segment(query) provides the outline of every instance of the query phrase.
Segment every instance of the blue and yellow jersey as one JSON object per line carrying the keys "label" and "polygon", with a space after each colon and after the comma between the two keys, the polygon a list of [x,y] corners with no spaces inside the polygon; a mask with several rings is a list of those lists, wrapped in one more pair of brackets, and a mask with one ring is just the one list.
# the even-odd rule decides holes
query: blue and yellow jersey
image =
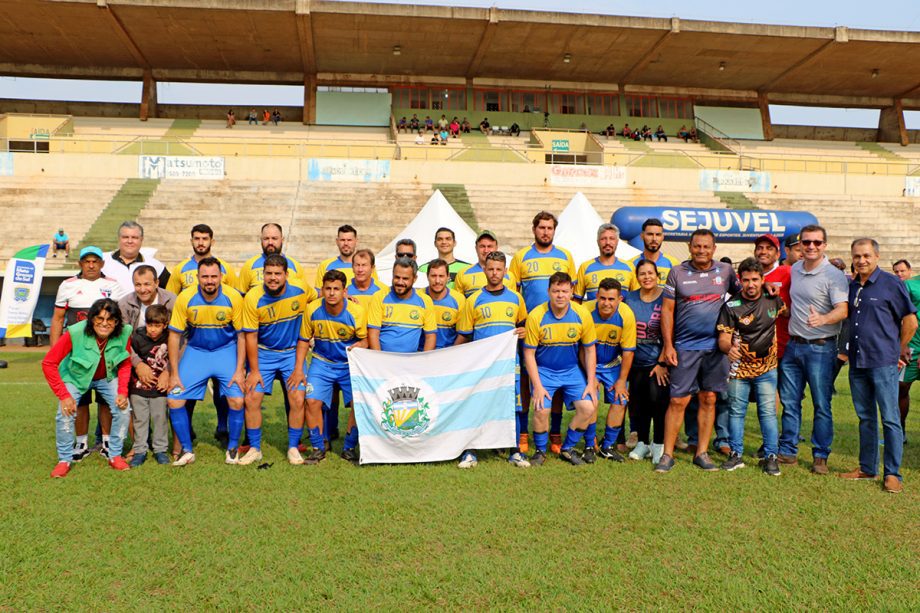
{"label": "blue and yellow jersey", "polygon": [[345,308],[337,315],[330,314],[326,309],[324,300],[319,299],[310,303],[304,315],[300,331],[300,338],[305,341],[314,340],[313,357],[332,363],[347,364],[347,348],[367,337],[367,326],[366,311],[359,305],[349,301],[344,301]]}
{"label": "blue and yellow jersey", "polygon": [[323,260],[319,265],[316,271],[314,286],[317,292],[320,292],[322,285],[322,280],[325,273],[331,270],[340,270],[346,277],[346,287],[352,282],[354,275],[351,262],[344,262],[338,257]]}
{"label": "blue and yellow jersey", "polygon": [[[664,286],[672,268],[679,265],[681,261],[669,255],[659,251],[657,261],[655,261],[658,270],[659,286]],[[640,253],[628,261],[634,272],[637,264],[640,260],[645,259],[644,254]],[[637,279],[635,275],[628,290],[636,290],[640,288]]]}
{"label": "blue and yellow jersey", "polygon": [[626,292],[635,281],[635,275],[632,266],[628,263],[615,258],[613,263],[608,265],[602,264],[599,257],[582,263],[579,267],[574,295],[575,298],[585,301],[595,300],[600,282],[606,278],[613,278],[620,282],[622,289],[622,294]]}
{"label": "blue and yellow jersey", "polygon": [[630,307],[622,301],[619,305],[616,312],[608,319],[603,319],[597,309],[596,300],[584,304],[591,314],[595,327],[597,342],[596,346],[597,370],[616,368],[622,363],[622,353],[627,351],[634,352],[637,345],[635,316]]}
{"label": "blue and yellow jersey", "polygon": [[[177,295],[186,289],[198,283],[198,262],[192,257],[188,257],[175,266],[170,271],[170,276],[165,289]],[[217,258],[220,263],[222,275],[222,283],[231,287],[236,288],[238,284],[237,278],[233,268],[220,258]]]}
{"label": "blue and yellow jersey", "polygon": [[212,351],[224,348],[237,342],[237,336],[242,327],[243,299],[236,290],[226,285],[221,286],[214,300],[209,303],[199,291],[199,286],[195,285],[181,292],[174,305],[169,326],[169,329],[186,335],[188,345],[197,349]]}
{"label": "blue and yellow jersey", "polygon": [[[467,267],[458,273],[454,280],[454,289],[460,292],[467,298],[469,298],[478,291],[487,285],[487,280],[483,269],[479,263]],[[505,284],[508,289],[515,290],[516,286],[507,273],[505,274]]]}
{"label": "blue and yellow jersey", "polygon": [[509,275],[524,298],[529,312],[548,300],[549,277],[556,272],[566,272],[575,282],[577,270],[572,257],[567,250],[554,246],[546,253],[541,253],[532,245],[517,252],[513,258],[509,267]]}
{"label": "blue and yellow jersey", "polygon": [[429,297],[415,290],[404,300],[399,299],[391,290],[383,290],[377,293],[370,303],[367,318],[368,328],[380,329],[380,346],[383,351],[411,353],[417,351],[424,334],[436,334],[437,330],[434,307]]}
{"label": "blue and yellow jersey", "polygon": [[[244,294],[248,293],[251,289],[261,286],[263,281],[264,254],[260,254],[249,259],[241,268],[237,281],[237,289]],[[288,265],[288,281],[296,283],[302,287],[306,288],[310,285],[305,278],[303,268],[297,261],[290,257],[285,255]]]}
{"label": "blue and yellow jersey", "polygon": [[278,296],[273,296],[266,291],[264,285],[258,287],[245,294],[243,308],[242,331],[247,332],[257,332],[259,348],[274,351],[284,351],[295,349],[301,327],[301,319],[307,307],[317,297],[312,288],[305,289],[291,283],[287,283],[284,291]]}
{"label": "blue and yellow jersey", "polygon": [[370,303],[375,295],[386,288],[379,284],[375,278],[372,278],[369,287],[365,290],[360,290],[354,283],[353,278],[346,289],[348,298],[353,298],[358,304],[364,308],[366,312],[369,311]]}
{"label": "blue and yellow jersey", "polygon": [[498,292],[494,292],[484,289],[480,290],[467,300],[460,312],[460,316],[457,326],[457,332],[465,336],[472,336],[473,341],[484,339],[515,329],[524,323],[527,318],[527,310],[522,296],[514,290],[504,288]]}
{"label": "blue and yellow jersey", "polygon": [[526,332],[524,347],[536,349],[536,360],[539,368],[554,371],[565,371],[578,367],[579,346],[590,346],[596,343],[596,333],[592,316],[584,306],[574,303],[570,304],[565,314],[559,318],[555,317],[548,303],[544,303],[530,312],[526,321]]}
{"label": "blue and yellow jersey", "polygon": [[[429,295],[425,289],[426,294],[431,299],[434,309],[437,328],[437,335],[436,348],[440,349],[454,344],[457,336],[456,328],[460,312],[466,301],[463,295],[455,290],[449,290],[442,299],[436,300]],[[420,352],[424,347],[424,337],[422,337],[418,348]]]}

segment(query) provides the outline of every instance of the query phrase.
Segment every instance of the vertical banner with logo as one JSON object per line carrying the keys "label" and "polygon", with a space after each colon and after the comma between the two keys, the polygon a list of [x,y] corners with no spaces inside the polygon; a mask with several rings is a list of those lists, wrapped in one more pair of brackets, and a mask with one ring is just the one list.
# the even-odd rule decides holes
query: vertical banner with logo
{"label": "vertical banner with logo", "polygon": [[32,319],[39,295],[47,253],[50,245],[38,245],[21,250],[12,257],[7,264],[0,301],[0,338],[32,337]]}
{"label": "vertical banner with logo", "polygon": [[359,437],[361,463],[406,463],[444,461],[456,458],[466,449],[510,448],[515,446],[515,373],[517,338],[512,331],[486,339],[430,352],[409,354],[380,352],[363,349],[349,350],[349,363]]}

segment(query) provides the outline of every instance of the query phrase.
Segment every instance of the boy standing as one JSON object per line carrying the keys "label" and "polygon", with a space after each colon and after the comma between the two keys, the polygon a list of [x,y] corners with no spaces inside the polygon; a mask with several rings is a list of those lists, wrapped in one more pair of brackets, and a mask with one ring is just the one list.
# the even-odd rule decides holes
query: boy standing
{"label": "boy standing", "polygon": [[134,456],[130,463],[130,467],[138,467],[146,461],[148,448],[148,433],[152,427],[152,443],[154,456],[158,464],[168,464],[170,459],[167,453],[168,437],[168,427],[166,393],[169,384],[167,338],[166,328],[169,320],[169,311],[165,306],[156,304],[148,307],[145,313],[145,326],[134,331],[131,340],[132,353],[131,358],[133,368],[129,388],[129,397],[134,415]]}

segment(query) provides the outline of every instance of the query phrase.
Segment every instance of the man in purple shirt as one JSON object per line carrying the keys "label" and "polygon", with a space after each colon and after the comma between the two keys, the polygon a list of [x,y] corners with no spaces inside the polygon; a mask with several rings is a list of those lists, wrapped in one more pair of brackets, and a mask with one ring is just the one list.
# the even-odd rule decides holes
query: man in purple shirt
{"label": "man in purple shirt", "polygon": [[664,453],[655,468],[656,472],[669,472],[674,465],[673,452],[680,427],[683,423],[685,410],[693,395],[698,394],[699,406],[697,419],[699,427],[698,444],[693,464],[704,470],[715,471],[719,468],[709,458],[707,450],[715,419],[716,395],[727,390],[729,366],[726,356],[718,350],[716,325],[726,294],[735,294],[741,289],[731,265],[713,260],[716,245],[714,233],[708,229],[697,229],[691,236],[689,247],[691,259],[673,268],[669,274],[664,289],[661,322],[663,349],[659,364],[670,367],[670,401],[665,418]]}

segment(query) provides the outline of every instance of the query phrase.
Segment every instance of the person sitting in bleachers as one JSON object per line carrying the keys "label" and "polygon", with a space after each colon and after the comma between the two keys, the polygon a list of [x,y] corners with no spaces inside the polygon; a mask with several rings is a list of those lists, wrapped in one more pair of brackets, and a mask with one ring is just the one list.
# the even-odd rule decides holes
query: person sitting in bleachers
{"label": "person sitting in bleachers", "polygon": [[434,133],[435,133],[434,124],[434,123],[430,116],[426,116],[425,120],[424,121],[424,127],[426,131],[430,131]]}
{"label": "person sitting in bleachers", "polygon": [[399,119],[396,127],[398,132],[408,132],[408,124],[407,120],[405,116],[404,116]]}
{"label": "person sitting in bleachers", "polygon": [[691,127],[689,134],[689,138],[692,142],[696,143],[700,142],[699,141],[698,133],[695,127]]}
{"label": "person sitting in bleachers", "polygon": [[449,137],[449,133],[446,127],[439,131],[440,144],[446,146],[448,142]]}
{"label": "person sitting in bleachers", "polygon": [[662,141],[667,142],[668,139],[662,125],[659,125],[656,130],[654,135],[660,143]]}
{"label": "person sitting in bleachers", "polygon": [[256,111],[253,107],[249,112],[247,116],[247,121],[249,125],[258,125],[258,116]]}
{"label": "person sitting in bleachers", "polygon": [[466,133],[470,133],[471,129],[471,125],[467,118],[465,116],[460,124],[460,128],[461,132]]}
{"label": "person sitting in bleachers", "polygon": [[479,125],[479,129],[483,134],[488,135],[492,132],[491,126],[487,118],[483,118]]}
{"label": "person sitting in bleachers", "polygon": [[226,118],[226,127],[231,128],[235,125],[236,121],[235,117],[235,113],[233,109],[229,109]]}
{"label": "person sitting in bleachers", "polygon": [[687,130],[686,125],[682,125],[677,133],[678,138],[682,139],[686,142],[688,142],[690,137],[690,132]]}
{"label": "person sitting in bleachers", "polygon": [[621,132],[621,136],[628,139],[632,138],[632,131],[630,128],[628,123],[626,123],[622,129]]}
{"label": "person sitting in bleachers", "polygon": [[416,145],[421,145],[425,144],[425,142],[424,135],[422,130],[418,130],[416,134],[415,141],[414,141]]}
{"label": "person sitting in bleachers", "polygon": [[440,142],[440,138],[438,133],[437,132],[433,132],[430,140],[430,144],[433,145],[437,146]]}
{"label": "person sitting in bleachers", "polygon": [[454,117],[449,125],[449,132],[452,137],[457,138],[460,132],[461,127],[457,117]]}
{"label": "person sitting in bleachers", "polygon": [[449,123],[444,114],[442,114],[437,123],[438,125],[438,131],[445,130],[448,128]]}
{"label": "person sitting in bleachers", "polygon": [[70,250],[69,237],[65,232],[63,228],[59,228],[57,232],[53,237],[52,242],[52,257],[57,257],[58,251],[65,251],[65,257],[69,257]]}
{"label": "person sitting in bleachers", "polygon": [[609,139],[611,137],[616,136],[616,131],[613,122],[606,127],[602,133]]}
{"label": "person sitting in bleachers", "polygon": [[412,118],[409,121],[409,130],[413,132],[417,132],[420,128],[420,123],[418,118],[416,114],[413,114]]}
{"label": "person sitting in bleachers", "polygon": [[509,130],[509,135],[512,136],[519,136],[520,134],[520,127],[518,123],[517,122],[513,122],[510,127]]}
{"label": "person sitting in bleachers", "polygon": [[650,128],[646,123],[641,130],[641,136],[644,141],[652,141],[652,133]]}
{"label": "person sitting in bleachers", "polygon": [[263,109],[262,118],[262,124],[263,126],[268,124],[271,119],[271,115],[268,109]]}
{"label": "person sitting in bleachers", "polygon": [[271,116],[271,120],[274,126],[278,126],[278,124],[282,121],[282,117],[280,112],[277,108],[273,110]]}

